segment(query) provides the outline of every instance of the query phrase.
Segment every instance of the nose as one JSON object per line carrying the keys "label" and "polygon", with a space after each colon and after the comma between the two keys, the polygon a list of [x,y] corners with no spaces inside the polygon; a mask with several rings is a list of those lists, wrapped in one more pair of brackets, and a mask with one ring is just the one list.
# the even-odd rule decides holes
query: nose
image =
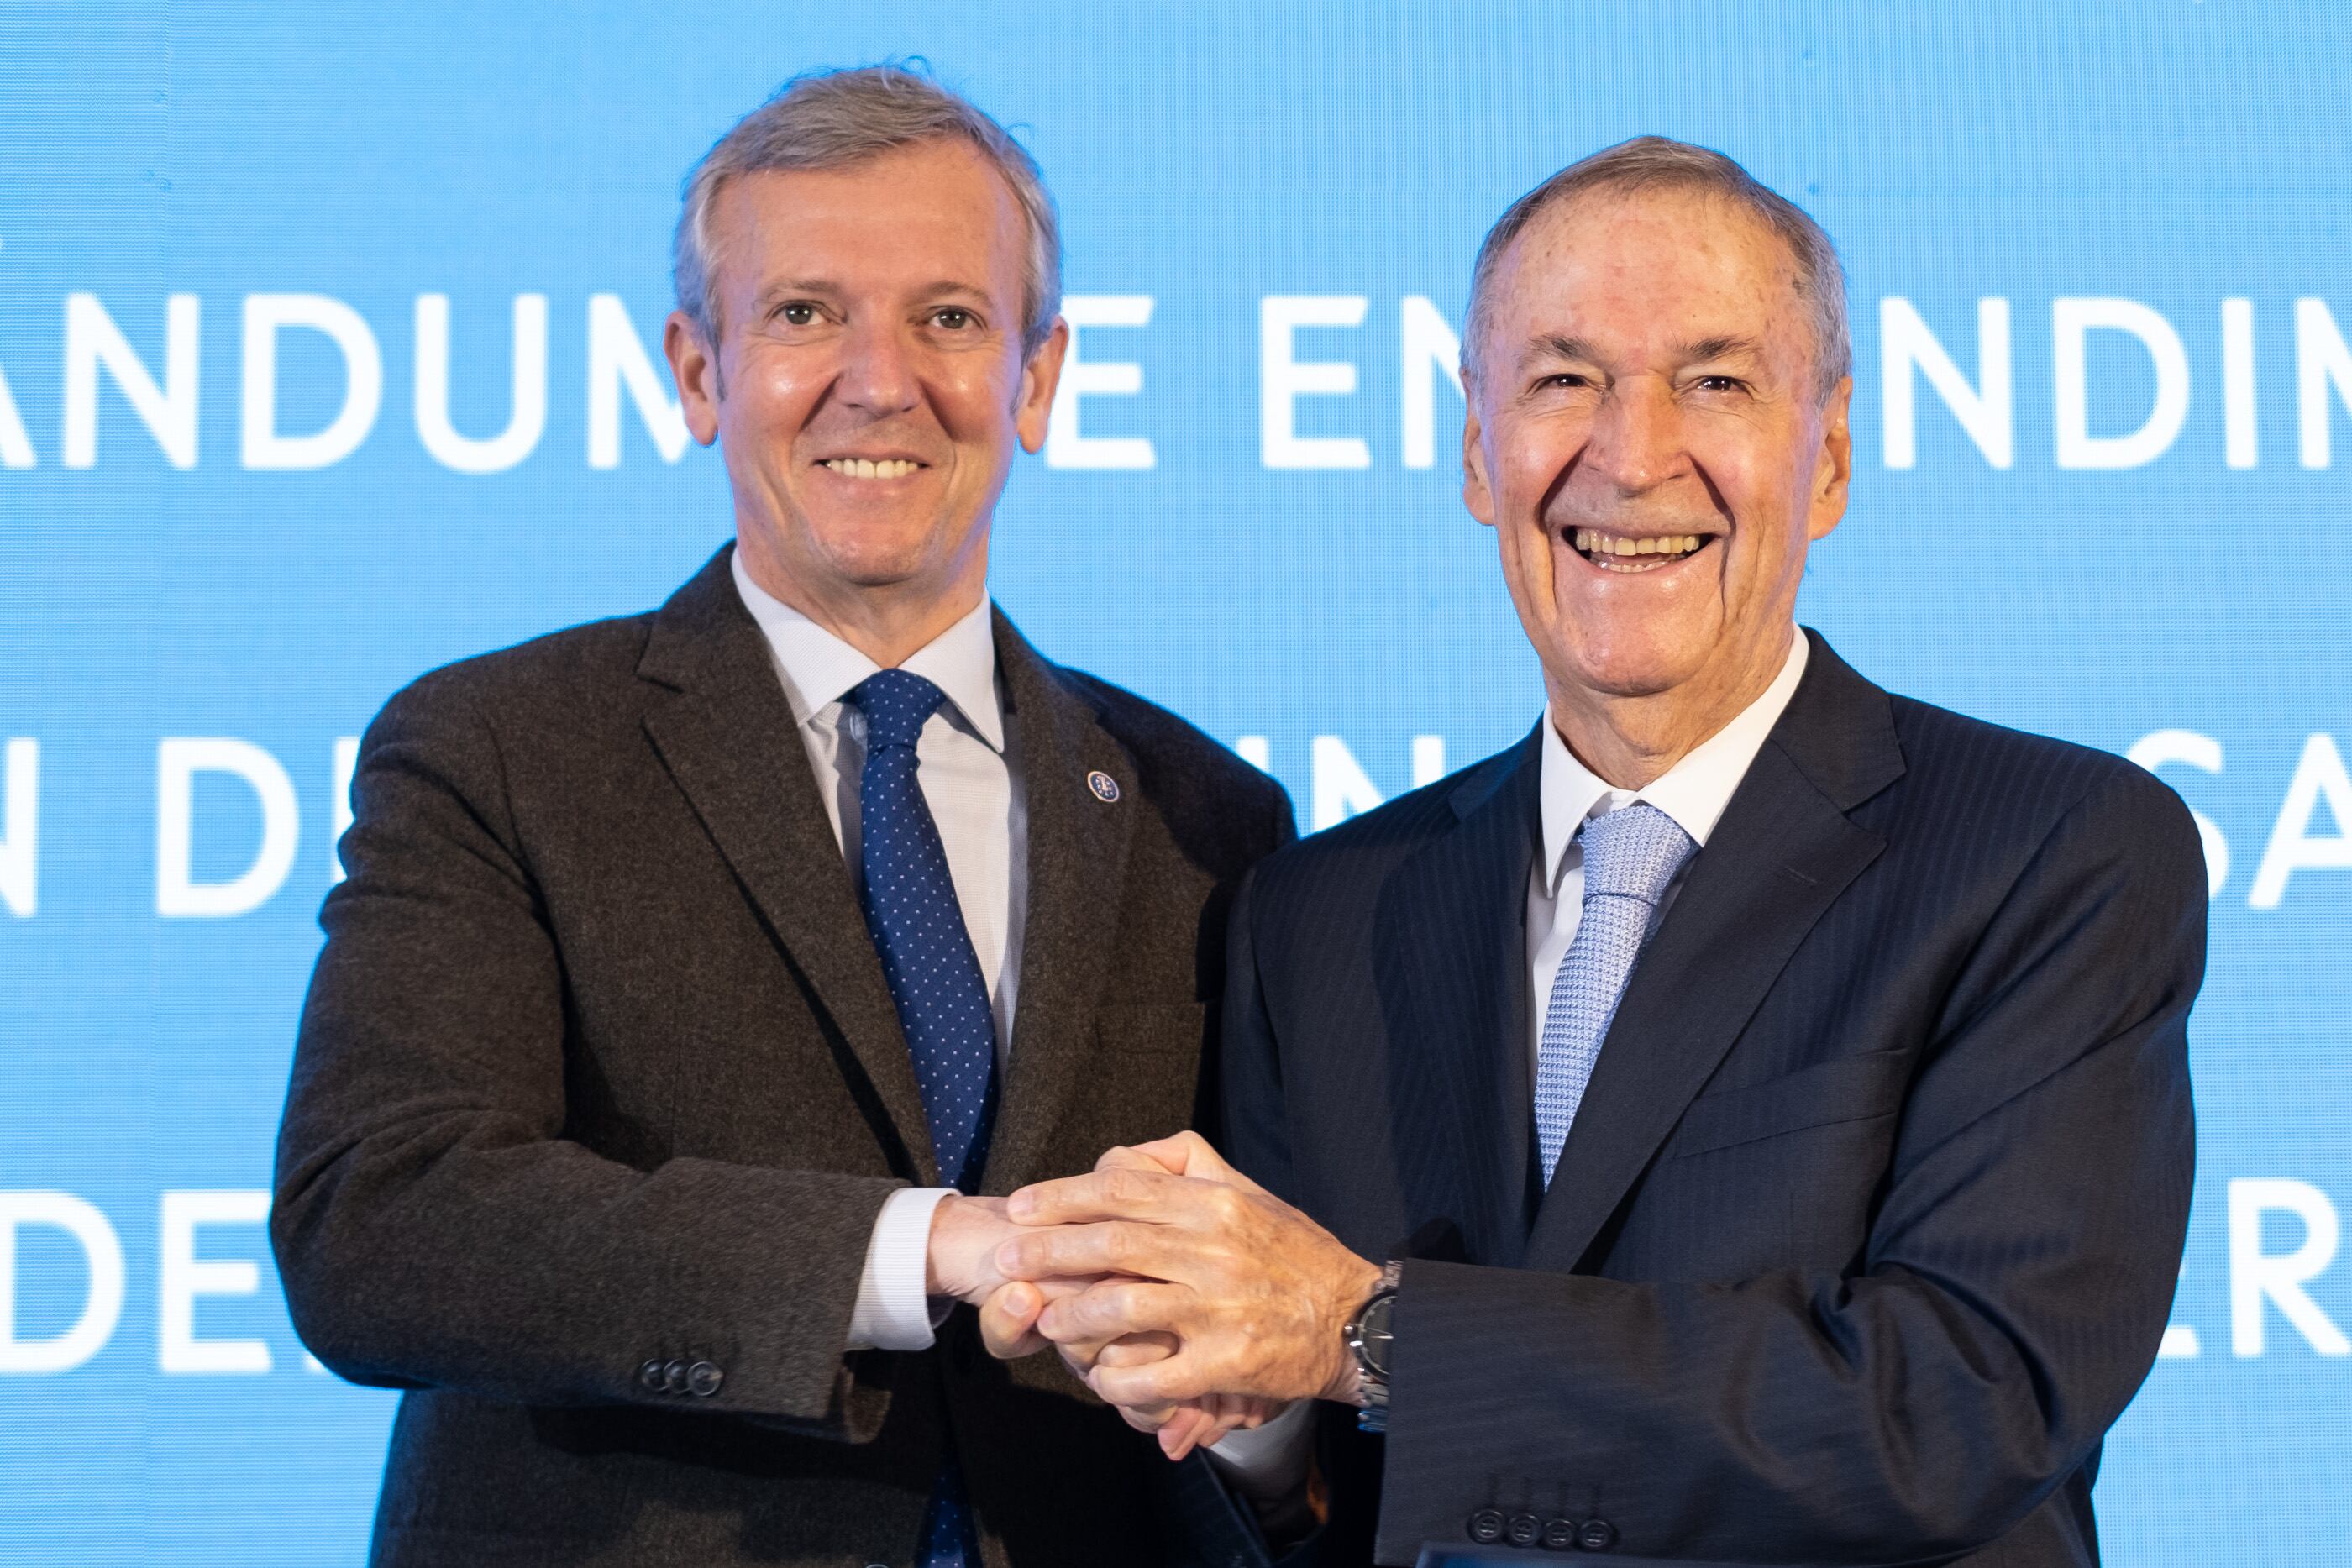
{"label": "nose", "polygon": [[844,360],[837,385],[842,401],[876,417],[905,413],[919,400],[919,380],[898,324],[888,319],[869,318],[854,325],[845,340]]}
{"label": "nose", "polygon": [[1582,465],[1628,497],[1644,494],[1675,476],[1684,465],[1685,452],[1681,435],[1680,411],[1663,379],[1651,376],[1631,376],[1613,383],[1598,406],[1582,456]]}

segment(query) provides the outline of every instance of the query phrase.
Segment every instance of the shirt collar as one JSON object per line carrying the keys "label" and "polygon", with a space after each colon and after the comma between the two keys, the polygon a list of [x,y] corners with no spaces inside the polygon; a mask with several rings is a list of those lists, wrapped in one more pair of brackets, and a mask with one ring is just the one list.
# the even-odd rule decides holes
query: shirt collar
{"label": "shirt collar", "polygon": [[1567,747],[1548,707],[1543,726],[1540,790],[1546,887],[1556,894],[1569,850],[1585,819],[1638,802],[1646,802],[1669,816],[1702,848],[1768,736],[1793,695],[1809,660],[1809,639],[1798,629],[1780,674],[1754,702],[1649,785],[1633,792],[1613,788],[1586,768]]}
{"label": "shirt collar", "polygon": [[[798,726],[838,717],[827,711],[880,667],[861,652],[762,589],[750,577],[738,550],[730,561],[739,595],[762,632]],[[971,729],[994,751],[1004,751],[1004,727],[995,681],[996,663],[990,601],[985,597],[968,613],[901,664],[901,667],[937,685]]]}

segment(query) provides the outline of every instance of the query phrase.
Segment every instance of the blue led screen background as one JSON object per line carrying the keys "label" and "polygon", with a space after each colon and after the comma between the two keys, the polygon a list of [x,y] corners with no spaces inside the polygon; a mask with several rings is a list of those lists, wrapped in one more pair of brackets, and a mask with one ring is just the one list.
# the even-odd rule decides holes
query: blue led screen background
{"label": "blue led screen background", "polygon": [[2135,757],[2175,785],[2202,818],[2212,882],[2212,970],[2191,1026],[2201,1134],[2198,1203],[2166,1353],[2110,1442],[2096,1493],[2112,1562],[2252,1565],[2340,1561],[2352,1539],[2352,936],[2351,166],[2344,92],[2352,29],[2335,7],[1697,5],[1347,8],[530,4],[402,6],[0,6],[0,1563],[357,1564],[394,1400],[314,1371],[289,1328],[263,1233],[272,1140],[352,743],[389,693],[431,666],[570,622],[656,605],[729,535],[719,459],[682,442],[657,353],[678,180],[730,120],[799,69],[919,54],[1024,138],[1060,200],[1078,358],[1047,454],[1018,464],[998,515],[993,592],[1044,650],[1172,706],[1282,778],[1312,829],[1507,744],[1535,719],[1541,695],[1485,533],[1461,509],[1454,353],[1475,244],[1509,199],[1568,160],[1645,131],[1719,146],[1822,218],[1849,263],[1857,362],[1853,509],[1813,555],[1800,614],[1892,689]]}

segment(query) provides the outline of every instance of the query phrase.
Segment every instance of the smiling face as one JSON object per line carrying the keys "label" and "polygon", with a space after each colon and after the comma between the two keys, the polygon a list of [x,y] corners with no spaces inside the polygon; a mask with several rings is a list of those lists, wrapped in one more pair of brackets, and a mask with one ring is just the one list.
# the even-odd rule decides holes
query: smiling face
{"label": "smiling face", "polygon": [[[734,497],[740,549],[755,581],[861,644],[921,636],[901,657],[976,604],[984,589],[990,519],[1015,447],[1040,448],[1067,330],[1059,326],[1034,357],[1022,352],[1025,221],[1008,185],[978,152],[959,141],[935,140],[901,147],[835,170],[754,172],[722,186],[709,216],[715,345],[683,314],[673,314],[665,339],[689,426],[702,443],[720,442]],[[899,632],[851,635],[881,621]]]}
{"label": "smiling face", "polygon": [[1656,699],[1686,717],[1694,745],[1762,692],[1783,661],[1807,546],[1834,528],[1845,507],[1849,381],[1822,398],[1814,369],[1811,318],[1787,247],[1762,221],[1705,192],[1673,189],[1587,193],[1541,214],[1514,241],[1495,273],[1471,390],[1465,434],[1465,501],[1475,517],[1496,528],[1506,577],[1521,621],[1542,662],[1556,708],[1598,712],[1615,699]]}

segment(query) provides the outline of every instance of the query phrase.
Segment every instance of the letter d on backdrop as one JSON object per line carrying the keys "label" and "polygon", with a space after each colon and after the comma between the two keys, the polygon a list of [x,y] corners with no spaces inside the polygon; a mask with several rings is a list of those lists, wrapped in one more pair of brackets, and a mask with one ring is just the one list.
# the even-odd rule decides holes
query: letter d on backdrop
{"label": "letter d on backdrop", "polygon": [[[2189,370],[2184,348],[2171,325],[2155,309],[2131,299],[2099,298],[2063,298],[2053,300],[2053,384],[2056,460],[2061,469],[2116,470],[2141,467],[2167,452],[2180,432],[2189,408]],[[2154,375],[2153,402],[2140,426],[2127,434],[2101,436],[2089,433],[2087,336],[2093,329],[2117,332],[2136,340],[2147,355]]]}
{"label": "letter d on backdrop", "polygon": [[[366,439],[380,412],[383,386],[382,357],[374,337],[362,318],[348,305],[326,296],[312,294],[253,294],[245,302],[242,380],[242,462],[247,469],[271,471],[311,470],[329,466],[350,455]],[[283,434],[277,428],[278,339],[286,329],[302,329],[320,335],[333,346],[342,363],[344,382],[341,404],[331,420],[313,433]]]}
{"label": "letter d on backdrop", "polygon": [[[124,1260],[119,1239],[104,1215],[87,1201],[62,1191],[0,1192],[0,1374],[56,1374],[72,1370],[94,1357],[113,1334],[123,1307],[125,1282]],[[43,1226],[67,1232],[82,1250],[88,1271],[87,1291],[77,1321],[62,1333],[45,1339],[20,1340],[16,1322],[17,1295],[16,1263],[19,1228]]]}
{"label": "letter d on backdrop", "polygon": [[[271,754],[244,740],[222,737],[172,737],[162,740],[159,750],[156,912],[166,917],[226,917],[247,914],[278,893],[294,863],[299,836],[299,807],[290,777]],[[246,871],[226,881],[197,883],[193,871],[194,781],[199,772],[226,773],[244,780],[263,810],[262,842]]]}

